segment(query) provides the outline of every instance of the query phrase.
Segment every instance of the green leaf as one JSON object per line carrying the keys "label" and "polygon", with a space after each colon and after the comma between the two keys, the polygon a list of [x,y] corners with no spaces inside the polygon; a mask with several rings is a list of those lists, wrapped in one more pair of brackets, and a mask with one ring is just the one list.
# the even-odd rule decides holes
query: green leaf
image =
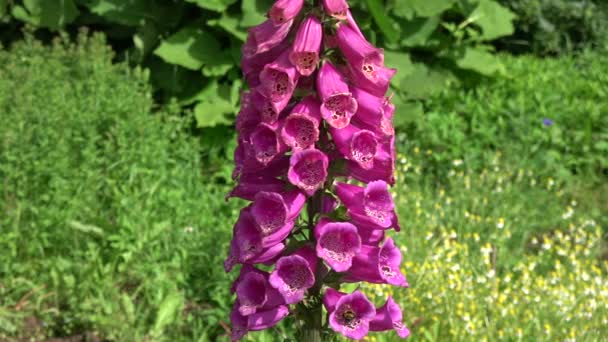
{"label": "green leaf", "polygon": [[86,6],[94,13],[105,18],[106,20],[128,26],[139,26],[146,22],[153,22],[159,26],[170,27],[177,25],[181,17],[183,6],[181,2],[175,3],[168,3],[156,1],[142,0],[77,0],[82,4]]}
{"label": "green leaf", "polygon": [[36,26],[50,28],[48,29],[57,30],[70,23],[78,16],[79,12],[73,0],[23,0],[23,6],[14,6],[12,12],[13,16],[18,19]]}
{"label": "green leaf", "polygon": [[268,9],[272,6],[273,2],[272,0],[243,0],[241,5],[242,13],[242,18],[240,24],[241,27],[249,27],[257,25],[261,23],[267,19],[266,16]]}
{"label": "green leaf", "polygon": [[417,18],[412,20],[406,21],[401,24],[402,32],[402,37],[404,37],[401,42],[402,46],[410,47],[425,46],[429,44],[429,39],[436,30],[440,22],[440,17],[432,17],[430,18]]}
{"label": "green leaf", "polygon": [[226,117],[226,115],[235,114],[237,107],[239,90],[241,86],[240,81],[233,82],[232,86],[224,84],[219,84],[217,80],[213,80],[195,97],[201,101],[195,106],[194,113],[198,127],[210,127],[222,124],[230,124],[231,120]]}
{"label": "green leaf", "polygon": [[238,0],[186,0],[187,2],[194,3],[200,7],[206,9],[218,12],[224,12],[227,8],[229,6],[237,1]]}
{"label": "green leaf", "polygon": [[162,42],[158,48],[153,52],[167,62],[172,64],[176,64],[192,70],[197,70],[207,63],[212,62],[217,58],[217,53],[220,49],[220,45],[213,35],[194,27],[186,27],[181,30]]}
{"label": "green leaf", "polygon": [[385,50],[385,66],[391,68],[396,68],[397,72],[391,81],[392,85],[398,88],[403,80],[407,76],[415,70],[414,66],[412,62],[408,53],[399,52],[395,51],[391,51]]}
{"label": "green leaf", "polygon": [[425,64],[419,63],[413,63],[414,70],[403,79],[399,87],[405,94],[408,99],[425,99],[437,93],[447,86],[450,81],[454,80],[454,75],[449,72],[449,71],[441,69],[430,69]]}
{"label": "green leaf", "polygon": [[468,47],[461,49],[458,53],[458,57],[455,59],[457,66],[461,68],[475,71],[483,75],[492,76],[504,72],[504,67],[496,56],[489,52],[475,47]]}
{"label": "green leaf", "polygon": [[231,34],[236,38],[243,42],[247,39],[247,33],[243,30],[239,28],[240,19],[234,17],[227,14],[223,14],[221,18],[209,20],[207,23],[210,26],[222,28],[222,29]]}
{"label": "green leaf", "polygon": [[479,4],[470,16],[470,20],[472,20],[481,27],[482,31],[481,39],[486,40],[493,40],[500,37],[511,35],[514,31],[513,21],[517,16],[507,8],[499,4],[498,2],[489,0],[480,0]]}
{"label": "green leaf", "polygon": [[4,16],[7,13],[6,10],[8,4],[8,0],[0,0],[0,18]]}
{"label": "green leaf", "polygon": [[183,297],[181,293],[175,291],[170,293],[164,298],[159,307],[156,318],[152,334],[153,336],[157,337],[161,336],[163,331],[165,327],[173,322],[178,316],[183,306]]}
{"label": "green leaf", "polygon": [[409,124],[418,122],[424,118],[424,112],[422,104],[420,101],[409,101],[405,99],[400,95],[396,95],[392,98],[395,105],[394,126],[397,127],[401,127],[405,126]]}
{"label": "green leaf", "polygon": [[395,22],[391,19],[386,10],[382,1],[380,0],[367,0],[366,2],[369,10],[376,23],[384,35],[388,42],[392,43],[396,43],[398,41],[400,34],[398,27]]}
{"label": "green leaf", "polygon": [[409,19],[413,18],[412,13],[416,13],[417,16],[422,17],[431,17],[436,16],[451,8],[454,2],[453,0],[396,0],[395,9],[395,15]]}

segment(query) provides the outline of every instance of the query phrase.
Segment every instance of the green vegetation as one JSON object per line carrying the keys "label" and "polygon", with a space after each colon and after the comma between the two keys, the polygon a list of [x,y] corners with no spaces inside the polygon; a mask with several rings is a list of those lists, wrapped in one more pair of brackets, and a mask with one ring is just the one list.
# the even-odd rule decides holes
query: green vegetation
{"label": "green vegetation", "polygon": [[[211,152],[201,141],[211,137],[193,138],[194,117],[176,115],[180,106],[154,107],[147,72],[111,62],[113,54],[100,37],[80,35],[76,45],[58,41],[48,48],[29,38],[0,53],[0,298],[0,340],[43,340],[47,337],[98,337],[113,341],[226,341],[225,330],[231,299],[229,289],[233,277],[225,275],[221,264],[227,252],[232,225],[241,203],[223,201],[229,187],[230,162],[214,169],[200,159]],[[411,341],[477,340],[546,341],[577,339],[594,341],[608,335],[607,248],[602,228],[608,227],[606,145],[608,140],[606,57],[602,52],[587,52],[582,55],[551,60],[502,56],[508,76],[467,91],[449,89],[428,101],[425,114],[400,119],[396,200],[403,228],[397,239],[406,246],[404,269],[412,288],[392,293],[404,307],[405,320],[412,329]],[[273,341],[290,334],[288,321],[280,330],[251,335],[250,341]],[[376,286],[363,289],[379,301],[388,289]],[[543,125],[543,118],[554,120],[551,126]],[[381,340],[380,335],[371,335],[370,340]]]}

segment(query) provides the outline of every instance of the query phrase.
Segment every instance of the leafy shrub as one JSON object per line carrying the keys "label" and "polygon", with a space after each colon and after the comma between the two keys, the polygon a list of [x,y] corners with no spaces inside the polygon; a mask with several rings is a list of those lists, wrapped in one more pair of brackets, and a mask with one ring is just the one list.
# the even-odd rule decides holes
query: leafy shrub
{"label": "leafy shrub", "polygon": [[[83,25],[105,32],[121,59],[149,68],[157,96],[162,102],[176,96],[179,104],[192,109],[199,127],[230,126],[238,107],[239,92],[242,86],[239,69],[240,47],[246,36],[246,29],[262,22],[272,0],[70,0],[44,0],[12,1],[0,0],[0,32],[5,32],[4,41],[15,40],[21,22],[32,25],[40,35],[47,29],[52,31],[65,28],[70,32]],[[364,30],[374,43],[387,48],[387,64],[399,67],[401,71],[393,83],[401,113],[419,112],[419,105],[416,101],[440,89],[448,82],[478,74],[492,76],[501,72],[502,67],[492,53],[492,47],[487,43],[513,32],[513,14],[493,0],[349,0]],[[225,141],[225,131],[206,130],[202,135],[216,135],[208,141]]]}
{"label": "leafy shrub", "polygon": [[[608,60],[602,52],[586,52],[578,56],[569,56],[553,60],[541,59],[529,56],[519,57],[502,56],[508,71],[508,77],[486,82],[473,90],[460,90],[448,89],[428,103],[427,112],[424,117],[414,123],[404,126],[402,138],[408,141],[410,150],[434,151],[426,157],[437,164],[462,158],[470,165],[478,169],[487,164],[487,154],[500,149],[514,166],[534,164],[534,169],[541,174],[556,173],[563,179],[575,174],[582,174],[598,181],[606,178],[608,167],[608,108],[608,77],[604,71],[608,66]],[[442,167],[436,166],[429,170],[441,172]]]}
{"label": "leafy shrub", "polygon": [[218,323],[228,310],[228,282],[221,265],[230,230],[229,219],[236,213],[222,201],[227,188],[204,183],[211,173],[199,160],[201,147],[186,131],[191,123],[165,111],[151,115],[152,100],[145,71],[129,69],[125,64],[111,65],[112,53],[99,36],[88,39],[82,34],[77,45],[56,41],[50,49],[29,38],[0,53],[0,223],[0,340],[17,337],[43,341],[45,336],[94,335],[111,340],[134,341],[157,340],[177,334],[190,341],[206,334],[216,335],[223,330]]}
{"label": "leafy shrub", "polygon": [[503,5],[508,7],[517,14],[516,30],[513,36],[501,40],[499,45],[507,50],[515,52],[533,52],[540,55],[559,54],[587,47],[605,44],[608,33],[608,5],[602,0],[499,0]]}

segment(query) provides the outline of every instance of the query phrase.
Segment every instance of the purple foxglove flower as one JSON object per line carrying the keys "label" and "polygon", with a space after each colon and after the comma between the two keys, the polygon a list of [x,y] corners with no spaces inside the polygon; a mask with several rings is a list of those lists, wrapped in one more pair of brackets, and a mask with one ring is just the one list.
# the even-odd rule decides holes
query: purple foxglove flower
{"label": "purple foxglove flower", "polygon": [[263,234],[258,229],[254,219],[250,212],[250,208],[246,208],[242,210],[238,220],[234,227],[233,238],[234,247],[231,246],[230,253],[228,260],[233,260],[237,257],[239,262],[252,264],[255,263],[261,263],[272,259],[281,253],[286,246],[282,243],[278,243],[272,246],[265,247],[264,238]]}
{"label": "purple foxglove flower", "polygon": [[[290,99],[286,97],[282,101],[274,102],[270,99],[266,97],[262,94],[260,89],[256,88],[252,93],[251,98],[252,103],[259,113],[262,121],[271,124],[275,124],[278,120],[282,110],[286,107]],[[262,87],[261,85],[258,87]]]}
{"label": "purple foxglove flower", "polygon": [[346,19],[349,26],[352,29],[362,37],[364,37],[364,36],[358,25],[355,20],[353,16],[352,17],[352,12],[349,10],[347,10],[347,19]]}
{"label": "purple foxglove flower", "polygon": [[[289,52],[285,51],[278,59],[271,63],[266,65],[261,72],[259,77],[261,82],[260,93],[270,100],[274,103],[285,103],[289,101],[297,84],[299,74],[296,68],[292,64],[289,59]],[[281,111],[284,107],[283,108],[279,108]]]}
{"label": "purple foxglove flower", "polygon": [[230,315],[231,325],[232,325],[231,334],[231,341],[239,341],[250,331],[255,331],[267,329],[275,325],[289,314],[289,308],[285,305],[281,305],[267,310],[259,311],[253,314],[246,316],[240,315],[238,308],[240,305],[239,301],[237,300]]}
{"label": "purple foxglove flower", "polygon": [[241,62],[241,67],[243,72],[243,76],[249,86],[250,90],[256,87],[260,84],[259,76],[265,65],[266,65],[274,61],[283,53],[290,48],[291,44],[286,40],[266,52],[250,56],[243,55]]}
{"label": "purple foxglove flower", "polygon": [[277,26],[276,27],[270,18],[263,23],[248,30],[249,34],[246,42],[243,46],[242,51],[245,58],[250,58],[254,56],[265,52],[280,44],[287,36],[293,23],[293,19]]}
{"label": "purple foxglove flower", "polygon": [[334,197],[330,195],[325,194],[322,196],[321,203],[321,212],[322,214],[329,213],[333,212],[338,206],[338,202]]}
{"label": "purple foxglove flower", "polygon": [[352,177],[362,182],[368,183],[377,180],[382,180],[391,185],[395,184],[394,183],[395,160],[394,149],[394,135],[388,142],[380,144],[371,169],[364,169],[357,163],[350,161],[347,162],[347,171],[345,175]]}
{"label": "purple foxglove flower", "polygon": [[335,309],[330,313],[329,318],[330,327],[335,331],[351,339],[360,340],[368,334],[370,321],[375,317],[376,311],[374,305],[368,300],[364,294],[359,291],[356,291],[351,294],[343,296],[336,302]]}
{"label": "purple foxglove flower", "polygon": [[410,331],[403,323],[402,312],[398,304],[397,305],[390,295],[385,304],[381,307],[376,309],[376,315],[370,322],[370,331],[380,331],[395,330],[398,336],[405,339],[410,335]]}
{"label": "purple foxglove flower", "polygon": [[352,88],[352,92],[358,104],[358,110],[356,114],[353,118],[353,123],[362,128],[368,129],[373,131],[381,136],[389,137],[394,135],[393,117],[395,109],[389,98],[376,96],[362,89],[354,87]]}
{"label": "purple foxglove flower", "polygon": [[349,124],[352,117],[356,112],[358,107],[356,100],[354,99],[344,78],[334,66],[329,62],[324,62],[320,70],[317,79],[317,90],[322,100],[321,111],[323,118],[327,121],[329,125],[335,128],[340,129],[345,127]]}
{"label": "purple foxglove flower", "polygon": [[279,291],[287,304],[294,304],[302,300],[307,289],[313,286],[315,282],[314,272],[309,263],[304,257],[297,255],[283,256],[277,261],[275,269],[271,274],[269,280],[271,285]]}
{"label": "purple foxglove flower", "polygon": [[353,258],[359,251],[361,247],[361,239],[358,234],[356,226],[350,223],[344,222],[332,222],[326,219],[321,219],[314,229],[315,236],[317,240],[316,250],[317,256],[325,261],[331,268],[337,272],[345,272],[351,267]]}
{"label": "purple foxglove flower", "polygon": [[355,185],[340,183],[336,183],[336,194],[340,200],[345,206],[349,215],[354,222],[363,226],[370,225],[377,229],[387,229],[393,227],[399,229],[397,218],[394,209],[394,202],[388,190],[388,186],[386,182],[381,180],[370,182],[365,188]]}
{"label": "purple foxglove flower", "polygon": [[375,229],[366,225],[365,226],[361,225],[357,225],[359,235],[360,235],[363,245],[375,246],[379,245],[380,242],[384,240],[385,236],[385,229]]}
{"label": "purple foxglove flower", "polygon": [[323,5],[326,13],[331,16],[337,19],[342,20],[347,19],[347,13],[349,6],[346,0],[323,0]]}
{"label": "purple foxglove flower", "polygon": [[278,124],[272,125],[265,123],[260,123],[251,134],[250,141],[256,160],[263,165],[266,165],[285,151],[285,146],[278,135]]}
{"label": "purple foxglove flower", "polygon": [[304,0],[277,0],[274,4],[269,11],[268,15],[275,25],[280,25],[293,19],[298,15],[302,8],[304,4]]}
{"label": "purple foxglove flower", "polygon": [[240,140],[234,153],[235,167],[233,174],[233,179],[239,179],[245,175],[256,175],[268,177],[277,177],[283,175],[289,165],[289,157],[284,155],[278,156],[274,158],[268,163],[266,165],[259,162],[254,155],[256,155],[255,150],[251,142],[241,141]]}
{"label": "purple foxglove flower", "polygon": [[306,150],[298,151],[291,156],[288,174],[288,179],[292,184],[305,191],[311,197],[318,189],[322,187],[328,175],[327,171],[329,163],[328,157],[321,151],[314,149],[308,149]]}
{"label": "purple foxglove flower", "polygon": [[254,202],[251,206],[251,212],[252,216],[263,236],[262,243],[265,248],[281,242],[288,236],[293,227],[295,218],[297,218],[305,203],[306,197],[300,190],[293,190],[282,194],[274,192],[260,192],[256,194]]}
{"label": "purple foxglove flower", "polygon": [[250,102],[250,93],[244,93],[241,99],[241,109],[236,118],[235,126],[240,140],[245,141],[249,141],[251,134],[256,128],[261,121],[260,115],[255,108]]}
{"label": "purple foxglove flower", "polygon": [[331,312],[335,311],[335,308],[338,301],[343,297],[347,295],[347,293],[344,293],[330,287],[328,287],[325,292],[323,298],[323,303],[327,311],[327,312]]}
{"label": "purple foxglove flower", "polygon": [[227,199],[233,197],[241,198],[247,200],[253,201],[256,194],[263,191],[270,192],[281,192],[286,188],[287,184],[283,181],[271,176],[245,175],[240,177],[239,181],[236,187],[227,195]]}
{"label": "purple foxglove flower", "polygon": [[319,125],[321,117],[320,110],[320,104],[313,96],[308,96],[294,107],[290,115],[285,118],[281,131],[281,136],[285,144],[296,151],[312,147],[319,138]]}
{"label": "purple foxglove flower", "polygon": [[331,128],[330,132],[338,150],[348,159],[358,163],[361,168],[366,169],[371,169],[378,150],[378,141],[375,135],[372,131],[359,129],[352,124],[342,129],[337,129]]}
{"label": "purple foxglove flower", "polygon": [[349,282],[355,282],[364,281],[372,283],[385,283],[402,287],[410,287],[400,270],[400,266],[402,258],[399,249],[396,247],[392,238],[388,238],[384,243],[382,247],[376,247],[363,245],[359,253],[353,259],[352,267],[342,280]]}
{"label": "purple foxglove flower", "polygon": [[250,315],[256,312],[258,308],[262,308],[267,301],[267,282],[264,276],[258,273],[248,272],[239,282],[236,287],[237,298],[240,305],[238,309],[239,313],[244,316]]}
{"label": "purple foxglove flower", "polygon": [[310,16],[304,20],[297,32],[292,50],[289,56],[290,61],[296,68],[301,75],[308,76],[314,72],[319,61],[319,54],[323,36],[321,23],[315,16]]}
{"label": "purple foxglove flower", "polygon": [[353,81],[359,86],[369,91],[378,96],[383,96],[388,89],[390,80],[397,71],[393,69],[384,68],[384,54],[382,50],[377,48],[372,45],[358,32],[354,30],[348,25],[342,24],[337,29],[337,38],[339,47],[347,60],[352,72]]}

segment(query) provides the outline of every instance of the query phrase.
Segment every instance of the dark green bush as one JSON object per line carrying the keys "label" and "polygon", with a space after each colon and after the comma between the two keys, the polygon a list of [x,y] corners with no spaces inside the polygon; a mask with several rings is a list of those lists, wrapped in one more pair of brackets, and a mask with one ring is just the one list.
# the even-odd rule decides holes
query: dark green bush
{"label": "dark green bush", "polygon": [[515,24],[516,28],[514,35],[504,39],[498,44],[513,52],[531,52],[541,55],[554,55],[581,49],[587,47],[594,47],[605,44],[608,36],[608,4],[603,0],[498,0],[504,5],[510,8],[518,17]]}
{"label": "dark green bush", "polygon": [[[605,181],[608,171],[608,81],[608,59],[603,52],[585,52],[578,56],[569,56],[556,59],[541,59],[530,56],[515,57],[504,55],[503,57],[509,76],[493,81],[489,81],[472,90],[446,89],[444,93],[430,101],[424,117],[402,130],[402,138],[410,142],[410,153],[416,146],[426,156],[425,150],[434,151],[427,158],[434,163],[449,163],[457,159],[463,159],[469,166],[479,169],[488,165],[496,150],[502,151],[511,165],[530,168],[540,175],[558,175],[564,179],[576,174],[592,182]],[[429,172],[440,172],[446,168],[437,165],[429,168]]]}
{"label": "dark green bush", "polygon": [[223,331],[217,320],[226,319],[229,280],[221,268],[231,229],[230,221],[236,214],[224,201],[225,187],[204,183],[211,175],[206,165],[200,163],[201,146],[186,132],[191,123],[167,112],[151,113],[152,102],[146,72],[130,69],[125,64],[111,65],[112,53],[99,36],[88,39],[82,34],[75,45],[57,41],[49,49],[28,38],[7,51],[0,51],[0,251],[0,339],[21,338],[44,340],[46,336],[94,335],[111,340],[125,341],[162,340],[174,335],[187,340],[210,338]]}

